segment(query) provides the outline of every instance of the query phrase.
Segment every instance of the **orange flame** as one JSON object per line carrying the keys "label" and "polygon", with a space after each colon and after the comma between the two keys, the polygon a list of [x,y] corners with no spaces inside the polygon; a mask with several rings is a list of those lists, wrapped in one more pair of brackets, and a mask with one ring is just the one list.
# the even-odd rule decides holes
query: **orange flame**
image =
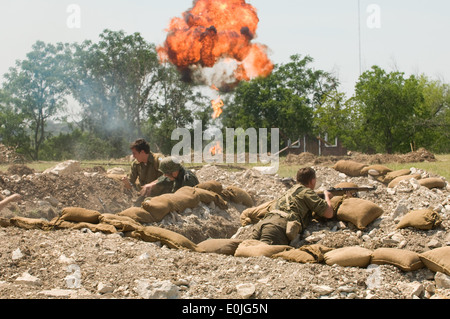
{"label": "orange flame", "polygon": [[183,18],[172,18],[168,28],[168,35],[163,46],[157,48],[161,62],[170,62],[179,68],[184,73],[189,73],[191,67],[212,68],[222,59],[231,58],[239,63],[234,71],[234,75],[236,84],[243,80],[249,80],[256,77],[270,75],[274,67],[266,53],[267,48],[263,45],[251,43],[255,37],[259,19],[255,8],[244,0],[195,0],[193,8],[183,13]]}
{"label": "orange flame", "polygon": [[212,117],[214,119],[216,119],[220,117],[223,112],[223,110],[224,102],[222,101],[220,95],[217,99],[212,101],[212,106],[214,111]]}
{"label": "orange flame", "polygon": [[210,149],[210,153],[214,156],[214,155],[219,154],[219,155],[223,153],[223,150],[220,144],[220,142],[216,142],[218,143],[213,147]]}

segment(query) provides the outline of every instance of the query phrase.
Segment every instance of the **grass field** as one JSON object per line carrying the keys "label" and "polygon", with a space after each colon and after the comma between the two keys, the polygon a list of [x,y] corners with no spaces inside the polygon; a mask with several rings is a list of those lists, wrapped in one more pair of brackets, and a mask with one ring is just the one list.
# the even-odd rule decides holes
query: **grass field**
{"label": "grass field", "polygon": [[[415,167],[416,168],[425,170],[433,174],[445,177],[450,182],[450,154],[444,155],[435,155],[437,162],[406,163],[389,163],[385,165],[393,170]],[[121,162],[105,161],[100,160],[96,161],[82,162],[81,167],[87,167],[102,166],[106,169],[119,166],[124,168],[125,170],[129,170],[129,164]],[[306,166],[307,165],[284,165],[284,158],[280,157],[280,165],[278,173],[279,177],[295,177],[299,168]],[[32,162],[26,164],[26,166],[33,169],[38,172],[41,172],[48,168],[53,167],[60,162]],[[222,164],[221,167],[227,168],[233,170],[239,170],[239,167],[248,168],[260,165],[254,164],[238,164],[230,165]],[[2,164],[0,167],[0,171],[6,172],[10,165]],[[198,167],[198,164],[190,164],[186,167]]]}

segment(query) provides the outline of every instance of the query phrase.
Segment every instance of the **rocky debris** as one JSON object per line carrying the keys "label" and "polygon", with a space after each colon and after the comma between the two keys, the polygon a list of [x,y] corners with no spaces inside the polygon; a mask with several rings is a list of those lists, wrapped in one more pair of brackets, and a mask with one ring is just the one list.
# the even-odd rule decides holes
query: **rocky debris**
{"label": "rocky debris", "polygon": [[[86,230],[62,230],[54,231],[28,230],[12,227],[0,228],[0,298],[75,299],[117,298],[124,299],[174,298],[183,299],[383,299],[435,299],[450,298],[448,274],[433,272],[425,267],[415,271],[405,272],[392,265],[370,265],[365,268],[320,264],[302,264],[264,257],[247,258],[170,249],[159,242],[147,243],[118,233],[109,235]],[[297,242],[299,246],[313,243],[332,248],[358,246],[373,250],[383,247],[405,249],[419,253],[450,245],[450,195],[448,185],[441,189],[428,189],[411,180],[402,182],[391,190],[371,177],[349,177],[328,167],[316,166],[319,188],[323,189],[344,182],[351,182],[361,186],[377,186],[376,191],[359,194],[360,198],[370,200],[383,208],[384,214],[362,230],[347,222],[332,220],[325,222],[315,220]],[[0,173],[0,193],[19,193],[24,197],[21,202],[12,204],[0,213],[4,217],[21,215],[47,217],[49,208],[57,215],[63,207],[74,206],[115,213],[130,207],[135,196],[125,193],[120,183],[105,176],[106,172],[81,170],[65,176],[37,173],[14,176]],[[239,217],[245,206],[229,203],[228,209],[221,209],[212,204],[168,215],[157,225],[180,233],[197,243],[209,238],[248,238],[252,227],[240,228]],[[217,180],[225,186],[238,186],[250,193],[257,205],[279,197],[288,188],[278,176],[262,174],[253,170],[227,170],[210,164],[196,171],[200,181]],[[441,215],[442,224],[430,230],[420,230],[412,228],[396,229],[398,223],[408,211],[430,207]],[[424,177],[429,176],[429,172],[414,170]]]}

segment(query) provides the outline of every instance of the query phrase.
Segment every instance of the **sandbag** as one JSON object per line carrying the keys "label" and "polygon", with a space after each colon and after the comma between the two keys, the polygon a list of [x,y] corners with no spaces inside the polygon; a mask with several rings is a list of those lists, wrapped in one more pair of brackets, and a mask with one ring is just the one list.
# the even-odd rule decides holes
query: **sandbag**
{"label": "sandbag", "polygon": [[441,178],[425,178],[427,179],[422,179],[417,182],[422,186],[426,187],[430,189],[435,188],[443,188],[446,186],[446,182]]}
{"label": "sandbag", "polygon": [[184,250],[188,250],[196,252],[203,252],[197,245],[190,240],[184,236],[175,232],[162,228],[151,226],[146,226],[148,227],[143,227],[130,233],[131,237],[137,238],[147,242],[160,242],[166,245],[170,248]]}
{"label": "sandbag", "polygon": [[420,259],[418,254],[412,251],[394,248],[377,248],[372,254],[371,263],[381,265],[388,264],[393,265],[406,272],[414,271],[423,268],[424,266],[423,262]]}
{"label": "sandbag", "polygon": [[243,211],[240,217],[241,225],[244,227],[249,225],[256,224],[262,219],[263,219],[268,212],[269,212],[271,207],[275,201],[270,201],[265,203],[264,203],[256,207],[247,208],[247,209]]}
{"label": "sandbag", "polygon": [[379,164],[376,165],[371,165],[363,168],[361,171],[362,176],[368,176],[366,175],[377,176],[383,176],[389,173],[393,170],[383,165],[377,165]]}
{"label": "sandbag", "polygon": [[243,241],[242,239],[209,239],[202,242],[197,245],[199,249],[206,253],[210,253],[228,255],[233,256],[237,248]]}
{"label": "sandbag", "polygon": [[63,209],[60,218],[61,220],[73,222],[84,222],[94,224],[99,223],[99,217],[102,215],[98,211],[90,210],[82,208],[76,207],[68,207]]}
{"label": "sandbag", "polygon": [[419,174],[414,174],[412,175],[407,175],[398,177],[393,180],[388,184],[388,188],[393,188],[397,186],[401,181],[406,180],[414,179],[419,180],[421,179],[421,175]]}
{"label": "sandbag", "polygon": [[317,263],[316,259],[310,254],[307,252],[303,250],[297,249],[292,249],[290,250],[286,250],[275,254],[270,257],[275,259],[279,258],[283,259],[287,261],[305,264]]}
{"label": "sandbag", "polygon": [[351,247],[346,247],[335,249],[329,252],[325,253],[325,263],[330,266],[336,264],[343,267],[359,267],[364,268],[369,265],[371,260],[372,250],[357,246]]}
{"label": "sandbag", "polygon": [[[163,209],[160,209],[156,204],[157,202],[148,203],[144,202],[141,207],[132,207],[125,210],[117,214],[119,216],[128,217],[141,224],[152,223],[161,221],[167,213],[163,215],[159,212]],[[147,206],[147,209],[143,208]]]}
{"label": "sandbag", "polygon": [[171,200],[173,209],[170,211],[174,211],[180,213],[189,208],[193,209],[197,207],[200,202],[199,197],[196,193],[195,189],[192,187],[182,187],[171,196]]}
{"label": "sandbag", "polygon": [[208,190],[200,188],[195,188],[195,193],[197,196],[200,202],[204,203],[209,204],[212,202],[214,202],[216,206],[220,208],[225,210],[226,209],[228,204],[220,195],[215,192]]}
{"label": "sandbag", "polygon": [[137,220],[138,222],[143,223],[160,222],[166,215],[175,210],[175,205],[173,201],[173,194],[166,194],[148,199],[147,199],[141,204],[142,208],[148,213],[145,217],[147,221],[141,221]]}
{"label": "sandbag", "polygon": [[363,176],[361,172],[364,168],[368,166],[368,165],[360,163],[350,160],[340,160],[333,166],[333,170],[334,169],[351,177],[356,177]]}
{"label": "sandbag", "polygon": [[209,181],[205,182],[202,182],[195,186],[195,188],[198,188],[206,190],[211,191],[217,194],[221,194],[221,193],[223,189],[223,185],[220,183],[216,181]]}
{"label": "sandbag", "polygon": [[397,226],[397,229],[401,229],[409,227],[412,227],[423,230],[430,230],[438,226],[442,223],[442,219],[440,215],[436,212],[430,209],[423,209],[421,210],[413,210],[408,213],[402,218]]}
{"label": "sandbag", "polygon": [[437,248],[423,253],[418,255],[421,260],[427,268],[434,272],[440,272],[450,276],[450,245],[445,247]]}
{"label": "sandbag", "polygon": [[86,228],[94,232],[100,232],[108,234],[116,233],[117,232],[116,228],[112,225],[107,224],[103,223],[99,223],[95,224],[83,222],[76,222],[66,221],[56,217],[49,222],[49,230],[58,229],[69,229],[80,230]]}
{"label": "sandbag", "polygon": [[13,226],[20,228],[29,230],[34,229],[38,229],[45,230],[49,228],[49,222],[45,220],[39,219],[30,218],[22,217],[14,217],[9,220],[10,225]]}
{"label": "sandbag", "polygon": [[346,198],[342,203],[339,208],[337,212],[337,219],[341,221],[351,222],[354,225],[359,229],[363,230],[372,222],[379,217],[384,213],[383,209],[374,203],[370,201],[357,198]]}
{"label": "sandbag", "polygon": [[400,169],[402,170],[398,170],[387,173],[384,177],[381,177],[381,180],[378,180],[383,183],[388,184],[398,177],[411,175],[411,170],[409,169]]}
{"label": "sandbag", "polygon": [[292,249],[293,247],[286,245],[269,245],[263,242],[256,240],[244,240],[238,247],[235,252],[234,257],[259,257],[261,256],[270,257],[275,254],[288,250]]}
{"label": "sandbag", "polygon": [[143,226],[130,217],[126,216],[122,216],[114,214],[102,214],[102,215],[99,219],[101,224],[102,223],[107,224],[114,226],[119,232],[124,232],[131,231],[139,229],[139,228]]}
{"label": "sandbag", "polygon": [[252,207],[254,206],[254,202],[251,196],[244,190],[238,187],[234,186],[230,186],[225,189],[222,190],[221,196],[227,200],[238,204],[241,204],[247,207]]}

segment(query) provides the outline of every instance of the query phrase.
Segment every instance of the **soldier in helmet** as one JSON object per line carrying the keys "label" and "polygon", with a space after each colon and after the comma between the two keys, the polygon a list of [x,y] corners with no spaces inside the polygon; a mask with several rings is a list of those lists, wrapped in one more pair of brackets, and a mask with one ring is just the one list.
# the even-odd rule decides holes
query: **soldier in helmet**
{"label": "soldier in helmet", "polygon": [[183,187],[188,186],[193,187],[199,184],[198,178],[196,176],[192,171],[185,168],[180,163],[175,157],[168,157],[161,160],[159,170],[164,176],[160,177],[154,186],[150,195],[153,197],[161,195],[167,193],[173,193]]}
{"label": "soldier in helmet", "polygon": [[297,184],[295,185],[272,204],[269,212],[259,223],[255,225],[252,238],[266,243],[270,245],[288,245],[296,237],[303,232],[310,222],[314,213],[319,217],[330,219],[334,217],[334,212],[332,206],[331,199],[333,196],[329,191],[324,191],[325,199],[320,198],[314,190],[316,185],[316,174],[314,169],[310,168],[301,168],[297,174]]}

